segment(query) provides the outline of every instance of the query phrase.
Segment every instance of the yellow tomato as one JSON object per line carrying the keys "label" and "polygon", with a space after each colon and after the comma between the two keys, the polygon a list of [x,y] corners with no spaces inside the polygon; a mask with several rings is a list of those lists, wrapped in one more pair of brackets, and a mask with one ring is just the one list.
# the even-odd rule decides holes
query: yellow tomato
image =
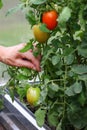
{"label": "yellow tomato", "polygon": [[33,33],[36,40],[37,41],[40,43],[45,43],[48,39],[50,35],[50,33],[46,32],[42,32],[44,31],[40,30],[40,24],[36,25],[34,25],[32,29],[33,29]]}

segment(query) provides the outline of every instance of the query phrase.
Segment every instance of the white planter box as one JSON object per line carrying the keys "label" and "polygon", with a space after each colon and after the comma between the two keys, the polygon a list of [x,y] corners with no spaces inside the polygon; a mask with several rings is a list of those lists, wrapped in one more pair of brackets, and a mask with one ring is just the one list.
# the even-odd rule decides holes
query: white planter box
{"label": "white planter box", "polygon": [[6,129],[7,130],[50,130],[50,129],[45,123],[44,126],[40,128],[37,124],[35,118],[34,119],[34,114],[28,109],[24,106],[23,105],[16,97],[13,103],[9,95],[7,94],[3,97],[4,99],[4,104],[5,108],[0,112],[0,122],[3,124]]}

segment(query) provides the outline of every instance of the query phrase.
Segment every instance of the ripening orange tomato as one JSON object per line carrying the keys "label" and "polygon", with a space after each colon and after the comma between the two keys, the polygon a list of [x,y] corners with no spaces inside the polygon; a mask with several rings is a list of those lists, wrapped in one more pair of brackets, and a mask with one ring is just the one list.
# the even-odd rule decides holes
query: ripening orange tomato
{"label": "ripening orange tomato", "polygon": [[50,35],[50,33],[46,32],[42,32],[44,31],[40,30],[40,24],[36,24],[38,25],[34,25],[32,28],[34,36],[37,42],[38,41],[40,43],[45,43],[48,39]]}

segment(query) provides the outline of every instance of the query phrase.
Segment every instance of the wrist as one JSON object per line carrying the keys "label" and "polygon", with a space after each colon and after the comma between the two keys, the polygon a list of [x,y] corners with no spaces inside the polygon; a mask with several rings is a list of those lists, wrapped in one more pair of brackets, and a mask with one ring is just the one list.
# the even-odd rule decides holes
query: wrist
{"label": "wrist", "polygon": [[5,47],[4,46],[0,46],[0,62],[3,62],[4,52]]}

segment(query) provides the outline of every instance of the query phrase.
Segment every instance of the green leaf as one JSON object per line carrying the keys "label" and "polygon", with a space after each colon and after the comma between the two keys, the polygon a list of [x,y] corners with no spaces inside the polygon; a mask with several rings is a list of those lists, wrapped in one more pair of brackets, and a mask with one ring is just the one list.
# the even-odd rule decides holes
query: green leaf
{"label": "green leaf", "polygon": [[65,28],[66,24],[66,23],[69,19],[71,16],[71,9],[67,6],[65,7],[64,7],[58,18],[58,22],[60,27],[63,28]]}
{"label": "green leaf", "polygon": [[46,86],[49,82],[50,81],[48,77],[46,76],[44,77],[45,81],[44,79],[44,83]]}
{"label": "green leaf", "polygon": [[63,74],[63,71],[61,70],[57,71],[56,70],[56,75],[58,75],[58,76]]}
{"label": "green leaf", "polygon": [[72,55],[72,54],[74,51],[75,50],[71,47],[66,47],[64,51],[64,55],[63,53],[64,56]]}
{"label": "green leaf", "polygon": [[35,0],[30,0],[31,3],[37,5],[45,3],[47,0],[37,0],[39,1]]}
{"label": "green leaf", "polygon": [[0,0],[0,9],[1,9],[3,5],[2,0]]}
{"label": "green leaf", "polygon": [[68,88],[66,89],[65,94],[69,96],[73,96],[77,94],[81,93],[82,89],[82,87],[81,83],[77,82],[76,82]]}
{"label": "green leaf", "polygon": [[87,65],[79,64],[81,65],[73,65],[71,70],[75,73],[81,75],[82,74],[86,74],[87,72]]}
{"label": "green leaf", "polygon": [[87,74],[83,74],[85,75],[79,75],[78,77],[80,80],[87,81]]}
{"label": "green leaf", "polygon": [[32,42],[34,41],[30,40],[24,47],[24,48],[19,51],[23,53],[27,51],[28,51],[28,50],[33,48]]}
{"label": "green leaf", "polygon": [[65,61],[67,65],[68,65],[72,64],[74,60],[74,56],[71,54],[67,56],[65,56]]}
{"label": "green leaf", "polygon": [[52,126],[57,126],[58,122],[58,113],[54,111],[50,111],[47,116],[49,124]]}
{"label": "green leaf", "polygon": [[44,87],[41,92],[40,101],[41,102],[42,102],[46,99],[48,92],[47,86],[46,88],[43,84],[42,87]]}
{"label": "green leaf", "polygon": [[35,113],[36,121],[39,127],[42,127],[45,121],[45,118],[46,110],[42,110],[40,107]]}
{"label": "green leaf", "polygon": [[62,122],[60,122],[57,127],[56,130],[62,130]]}
{"label": "green leaf", "polygon": [[84,21],[83,16],[84,6],[82,6],[79,12],[79,22],[82,30],[83,29],[84,31],[85,27],[85,19]]}
{"label": "green leaf", "polygon": [[40,28],[41,31],[50,33],[50,31],[51,30],[47,29],[46,24],[41,24],[39,28]]}
{"label": "green leaf", "polygon": [[86,58],[87,58],[87,47],[83,48],[79,46],[76,48],[78,49],[78,53],[82,56]]}
{"label": "green leaf", "polygon": [[30,25],[31,23],[31,26],[35,25],[36,23],[35,15],[33,11],[32,10],[28,10],[30,11],[26,14],[26,18],[28,21]]}
{"label": "green leaf", "polygon": [[[23,101],[23,98],[26,97],[27,89],[31,86],[29,84],[23,85],[25,86],[21,85],[21,87],[19,86],[16,87],[17,91],[18,94],[21,101]],[[22,88],[22,86],[23,86],[23,87]]]}
{"label": "green leaf", "polygon": [[81,38],[83,34],[83,30],[79,30],[78,32],[77,30],[73,36],[74,40],[78,40],[81,41]]}
{"label": "green leaf", "polygon": [[53,91],[56,92],[60,89],[59,88],[58,84],[52,83],[53,84],[49,84],[49,88]]}
{"label": "green leaf", "polygon": [[54,56],[56,55],[52,56],[52,64],[55,65],[58,63],[59,63],[60,59],[60,56],[58,55]]}
{"label": "green leaf", "polygon": [[24,3],[20,4],[19,3],[16,7],[12,8],[7,11],[6,16],[13,14],[20,10],[24,7]]}
{"label": "green leaf", "polygon": [[28,78],[28,76],[24,75],[20,73],[21,74],[17,74],[16,79],[21,80],[19,81],[23,80],[27,80]]}
{"label": "green leaf", "polygon": [[[69,109],[67,113],[68,113],[68,118],[70,122],[75,128],[80,129],[85,128],[83,127],[87,126],[87,107],[81,107],[77,104],[73,104],[75,105],[72,105],[70,109]],[[71,110],[71,108],[72,108],[72,109]]]}
{"label": "green leaf", "polygon": [[14,95],[15,97],[14,92],[14,88],[10,88],[9,90],[9,94],[12,100],[13,102],[14,100]]}
{"label": "green leaf", "polygon": [[83,92],[81,93],[80,94],[78,98],[79,103],[80,103],[83,107],[86,101],[86,97],[84,93]]}
{"label": "green leaf", "polygon": [[74,91],[76,94],[81,93],[82,89],[82,87],[81,83],[76,82],[73,86]]}
{"label": "green leaf", "polygon": [[4,101],[0,96],[0,109],[1,111],[4,107]]}

